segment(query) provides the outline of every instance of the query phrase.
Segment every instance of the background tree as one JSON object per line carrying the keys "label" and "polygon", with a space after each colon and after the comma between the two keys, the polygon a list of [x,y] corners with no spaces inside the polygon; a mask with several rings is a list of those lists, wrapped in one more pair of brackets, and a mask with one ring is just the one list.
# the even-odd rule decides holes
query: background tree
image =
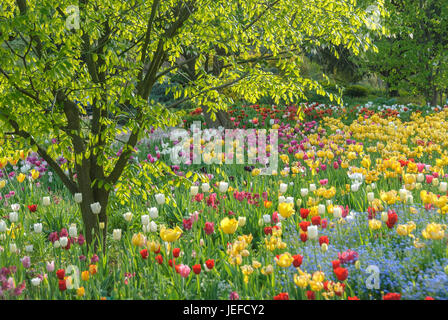
{"label": "background tree", "polygon": [[[138,140],[150,127],[176,126],[177,118],[171,109],[187,100],[204,107],[211,125],[217,122],[223,125],[219,114],[234,100],[223,93],[224,88],[249,101],[255,101],[266,93],[276,100],[293,101],[304,94],[305,89],[325,93],[321,83],[301,77],[299,70],[301,62],[301,44],[305,42],[317,45],[344,46],[356,54],[369,48],[371,41],[364,33],[368,13],[353,0],[308,0],[234,1],[184,0],[123,1],[115,0],[79,0],[73,13],[66,10],[74,2],[66,0],[13,1],[3,0],[0,10],[0,79],[3,89],[0,93],[0,128],[4,134],[22,139],[45,159],[71,193],[82,193],[81,210],[88,244],[100,233],[98,221],[106,225],[101,235],[105,236],[107,227],[107,210],[111,193],[119,185],[139,181],[121,178],[128,172],[134,172],[130,160]],[[172,88],[176,102],[169,106],[148,99],[156,82],[169,81],[169,75],[184,71],[184,81]],[[118,156],[114,147],[119,131],[128,133],[128,137],[122,144]],[[274,61],[279,72],[274,73],[264,68],[266,60]],[[79,11],[79,28],[67,29],[67,21],[75,22]],[[91,204],[98,202],[102,206],[99,215],[93,214]],[[61,167],[56,160],[61,154],[70,161]],[[59,143],[50,145],[44,143],[49,137],[57,139]],[[151,167],[148,174],[157,175],[162,168]],[[140,192],[152,192],[140,185]],[[378,7],[382,11],[382,1],[378,1]]]}
{"label": "background tree", "polygon": [[439,102],[443,103],[441,96],[447,89],[446,75],[448,71],[446,63],[448,53],[448,3],[443,0],[386,0],[386,8],[390,14],[385,23],[390,31],[390,36],[375,40],[375,44],[378,48],[378,52],[374,54],[367,54],[365,63],[370,70],[381,75],[389,92],[393,95],[398,93],[398,89],[404,89],[414,94],[422,94],[428,103],[435,105]]}

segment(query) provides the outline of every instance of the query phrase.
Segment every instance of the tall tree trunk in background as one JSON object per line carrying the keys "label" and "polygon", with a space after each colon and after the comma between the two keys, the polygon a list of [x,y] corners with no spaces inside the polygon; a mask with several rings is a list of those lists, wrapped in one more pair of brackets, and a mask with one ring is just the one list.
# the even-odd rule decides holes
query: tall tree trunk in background
{"label": "tall tree trunk in background", "polygon": [[[203,110],[204,117],[208,128],[217,128],[221,126],[225,128],[234,128],[233,124],[227,111],[219,110],[215,112],[216,118],[214,121],[212,118],[212,114],[207,110]],[[222,57],[225,53],[223,48],[216,49],[217,54],[213,58],[213,65],[212,74],[217,77],[221,74],[224,65]]]}

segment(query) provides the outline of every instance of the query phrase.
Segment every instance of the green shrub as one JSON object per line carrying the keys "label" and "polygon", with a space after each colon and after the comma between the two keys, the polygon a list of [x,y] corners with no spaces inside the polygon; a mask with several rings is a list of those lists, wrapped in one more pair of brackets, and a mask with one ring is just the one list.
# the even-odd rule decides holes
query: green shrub
{"label": "green shrub", "polygon": [[366,97],[369,95],[369,91],[366,87],[359,85],[352,85],[350,86],[349,86],[344,90],[344,94],[345,96],[354,97]]}

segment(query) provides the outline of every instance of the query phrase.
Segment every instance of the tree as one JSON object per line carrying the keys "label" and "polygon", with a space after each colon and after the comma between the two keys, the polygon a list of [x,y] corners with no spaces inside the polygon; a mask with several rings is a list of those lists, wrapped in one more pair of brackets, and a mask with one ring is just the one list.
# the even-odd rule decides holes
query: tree
{"label": "tree", "polygon": [[376,72],[383,76],[388,90],[397,92],[401,88],[407,89],[412,88],[411,92],[415,94],[422,94],[430,104],[436,105],[441,94],[448,89],[446,79],[448,71],[446,62],[448,57],[448,3],[443,0],[387,0],[386,7],[390,14],[389,18],[385,22],[390,30],[390,37],[374,41],[379,50],[377,54],[368,54],[366,63],[372,71]]}
{"label": "tree", "polygon": [[[310,89],[325,94],[322,85],[313,80],[302,78],[299,72],[300,60],[300,45],[305,42],[333,46],[345,46],[355,53],[368,49],[370,40],[363,35],[367,14],[354,0],[312,1],[281,0],[261,1],[157,0],[150,1],[134,0],[125,1],[113,0],[92,1],[79,0],[75,8],[69,0],[12,1],[6,0],[1,2],[0,25],[0,81],[4,89],[0,94],[0,127],[4,134],[20,138],[35,149],[48,163],[71,193],[82,193],[81,209],[87,240],[90,245],[100,231],[98,222],[104,222],[103,238],[107,228],[107,210],[112,189],[127,182],[121,177],[132,168],[131,158],[138,140],[151,127],[174,126],[178,120],[172,109],[184,101],[191,101],[204,107],[212,122],[216,121],[216,115],[233,100],[222,93],[225,88],[247,100],[254,101],[266,93],[278,101],[282,99],[292,101]],[[169,80],[169,76],[184,71],[186,82],[171,89],[178,100],[170,105],[164,105],[148,100],[154,84]],[[118,130],[129,132],[129,138],[122,143],[118,156],[113,149]],[[273,74],[264,68],[266,61],[274,61],[281,72]],[[61,154],[70,161],[62,168],[55,159]],[[48,146],[44,143],[46,137],[56,137],[59,143]],[[91,204],[98,202],[101,207],[100,215],[93,214]],[[157,175],[157,167],[148,173]],[[382,0],[377,5],[382,11]],[[92,114],[87,113],[87,104]]]}

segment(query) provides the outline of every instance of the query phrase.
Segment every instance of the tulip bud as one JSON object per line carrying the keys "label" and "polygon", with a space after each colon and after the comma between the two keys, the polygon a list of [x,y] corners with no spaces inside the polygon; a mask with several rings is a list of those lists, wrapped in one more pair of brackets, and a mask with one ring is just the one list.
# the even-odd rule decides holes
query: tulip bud
{"label": "tulip bud", "polygon": [[48,197],[43,197],[43,198],[42,202],[43,206],[49,206],[51,204],[51,200],[50,197],[46,196]]}
{"label": "tulip bud", "polygon": [[279,192],[281,193],[285,193],[287,190],[288,185],[284,183],[281,183],[279,188]]}
{"label": "tulip bud", "polygon": [[219,185],[219,191],[222,193],[226,192],[228,189],[228,183],[226,182],[220,182]]}
{"label": "tulip bud", "polygon": [[423,173],[419,173],[417,176],[417,181],[419,182],[423,182],[425,178]]}
{"label": "tulip bud", "polygon": [[400,189],[399,192],[400,200],[403,201],[407,199],[407,190],[405,189]]}
{"label": "tulip bud", "polygon": [[66,237],[61,237],[59,240],[59,242],[61,246],[61,247],[65,248],[68,244],[68,238]]}
{"label": "tulip bud", "polygon": [[94,204],[93,202],[90,206],[93,214],[99,214],[101,211],[101,206],[99,202],[95,202]]}
{"label": "tulip bud", "polygon": [[210,188],[210,187],[209,183],[202,183],[201,188],[203,192],[209,192]]}
{"label": "tulip bud", "polygon": [[325,205],[321,204],[319,204],[318,207],[318,214],[320,215],[324,215],[325,213]]}
{"label": "tulip bud", "polygon": [[334,217],[340,219],[338,218],[342,218],[342,209],[338,206],[336,206],[333,210],[333,215]]}
{"label": "tulip bud", "polygon": [[149,215],[142,215],[141,217],[141,221],[142,225],[146,226],[147,225],[149,224],[150,220],[150,219]]}
{"label": "tulip bud", "polygon": [[190,189],[190,193],[192,196],[196,196],[198,194],[199,188],[198,186],[191,186]]}
{"label": "tulip bud", "polygon": [[158,209],[155,207],[150,208],[148,209],[149,213],[149,216],[153,219],[159,218],[158,217]]}
{"label": "tulip bud", "polygon": [[154,233],[155,232],[157,232],[158,226],[154,221],[151,221],[150,226],[149,224],[150,229],[149,230]]}
{"label": "tulip bud", "polygon": [[297,206],[300,207],[302,203],[302,199],[298,198],[296,201]]}
{"label": "tulip bud", "polygon": [[328,249],[328,245],[325,243],[323,243],[321,247],[322,252],[325,253]]}
{"label": "tulip bud", "polygon": [[306,188],[302,188],[300,191],[301,196],[304,197],[308,195],[308,189]]}
{"label": "tulip bud", "polygon": [[266,225],[267,224],[271,223],[271,216],[268,214],[264,215],[263,216],[263,221]]}
{"label": "tulip bud", "polygon": [[432,183],[432,185],[436,187],[437,186],[439,185],[439,179],[437,178],[433,178]]}
{"label": "tulip bud", "polygon": [[317,239],[318,235],[318,231],[317,226],[311,225],[313,226],[308,226],[307,231],[307,235],[310,240],[312,240]]}
{"label": "tulip bud", "polygon": [[132,218],[133,214],[130,212],[125,212],[127,213],[123,214],[124,219],[128,222],[130,222]]}
{"label": "tulip bud", "polygon": [[238,225],[239,227],[243,227],[246,223],[246,217],[239,217],[238,220]]}
{"label": "tulip bud", "polygon": [[165,195],[161,193],[155,195],[156,202],[160,205],[164,204],[165,202]]}
{"label": "tulip bud", "polygon": [[118,241],[120,241],[122,236],[122,230],[120,229],[114,229],[113,232],[113,240]]}
{"label": "tulip bud", "polygon": [[6,232],[7,228],[6,223],[2,220],[0,220],[0,232]]}
{"label": "tulip bud", "polygon": [[388,213],[384,211],[381,213],[381,219],[383,222],[387,222],[388,220]]}
{"label": "tulip bud", "polygon": [[18,220],[18,213],[14,211],[10,213],[9,214],[9,220],[12,222],[17,222]]}
{"label": "tulip bud", "polygon": [[78,233],[77,234],[77,229],[76,224],[71,224],[71,226],[69,228],[69,236],[72,237],[77,237]]}
{"label": "tulip bud", "polygon": [[40,285],[41,281],[42,280],[38,277],[34,277],[36,278],[32,278],[31,281],[32,286],[36,287]]}
{"label": "tulip bud", "polygon": [[374,201],[375,197],[373,192],[368,192],[367,194],[367,198],[369,202],[370,202]]}
{"label": "tulip bud", "polygon": [[17,247],[15,243],[10,243],[9,249],[11,253],[17,253],[18,249],[17,251]]}
{"label": "tulip bud", "polygon": [[77,203],[81,203],[82,201],[82,193],[75,193],[74,196],[74,201]]}
{"label": "tulip bud", "polygon": [[103,222],[99,222],[99,229],[103,230],[105,227],[105,223]]}
{"label": "tulip bud", "polygon": [[41,233],[42,231],[42,223],[37,223],[33,225],[34,231],[36,233]]}

